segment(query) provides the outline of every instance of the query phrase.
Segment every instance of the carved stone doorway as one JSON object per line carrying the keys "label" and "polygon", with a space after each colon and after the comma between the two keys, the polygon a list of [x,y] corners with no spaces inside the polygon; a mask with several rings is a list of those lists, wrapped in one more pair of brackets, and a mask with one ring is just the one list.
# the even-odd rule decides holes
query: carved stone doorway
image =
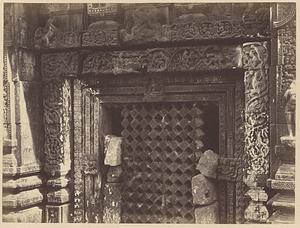
{"label": "carved stone doorway", "polygon": [[[224,72],[220,75],[209,73],[205,74],[177,75],[150,75],[146,77],[125,76],[121,78],[102,78],[101,83],[98,87],[98,95],[102,116],[100,121],[101,135],[111,134],[124,137],[122,165],[123,173],[120,183],[104,183],[107,178],[102,176],[103,186],[115,186],[111,189],[118,188],[119,196],[113,196],[119,200],[120,206],[114,213],[119,213],[120,222],[148,223],[196,223],[195,210],[204,206],[194,204],[192,190],[192,178],[200,172],[195,169],[199,158],[206,149],[212,149],[219,157],[219,163],[216,179],[209,180],[215,187],[216,195],[214,199],[217,203],[217,223],[239,223],[243,221],[244,203],[244,186],[242,182],[243,133],[243,126],[242,112],[244,103],[242,75],[240,71]],[[107,216],[105,202],[103,202],[103,217]],[[201,122],[206,122],[205,129],[201,129]],[[103,128],[103,122],[111,126]],[[204,120],[206,116],[210,117],[209,121]],[[104,195],[102,199],[106,198],[104,189]],[[210,135],[205,138],[204,134]]]}

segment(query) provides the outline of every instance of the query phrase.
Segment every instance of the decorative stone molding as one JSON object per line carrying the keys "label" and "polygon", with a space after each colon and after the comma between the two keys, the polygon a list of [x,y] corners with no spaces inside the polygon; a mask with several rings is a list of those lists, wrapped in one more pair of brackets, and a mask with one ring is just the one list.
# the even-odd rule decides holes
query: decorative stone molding
{"label": "decorative stone molding", "polygon": [[236,68],[241,66],[239,59],[241,54],[241,50],[239,46],[211,46],[199,47],[191,47],[148,49],[141,51],[128,51],[102,52],[95,54],[89,54],[83,57],[83,67],[82,73],[85,74],[89,73],[98,74],[106,74],[112,73],[116,74],[129,73],[152,72],[196,71],[205,70],[228,69]]}
{"label": "decorative stone molding", "polygon": [[[268,212],[264,204],[266,200],[267,196],[262,186],[265,186],[267,177],[269,170],[269,158],[268,158],[270,149],[269,142],[269,132],[268,85],[268,72],[269,68],[268,61],[268,48],[266,42],[256,42],[254,43],[247,43],[243,45],[243,66],[245,70],[245,135],[245,148],[247,165],[245,170],[244,181],[250,189],[248,192],[254,192],[255,194],[247,194],[250,196],[251,200],[245,212],[245,217],[246,221],[263,223],[267,221],[268,216]],[[262,194],[266,196],[262,199],[258,197],[252,197],[256,194]]]}

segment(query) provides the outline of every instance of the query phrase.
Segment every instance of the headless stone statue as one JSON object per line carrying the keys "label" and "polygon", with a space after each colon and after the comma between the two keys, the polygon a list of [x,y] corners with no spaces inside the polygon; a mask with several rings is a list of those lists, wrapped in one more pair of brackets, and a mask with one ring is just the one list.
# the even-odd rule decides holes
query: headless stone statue
{"label": "headless stone statue", "polygon": [[296,98],[296,94],[295,81],[293,81],[290,85],[290,86],[287,90],[284,95],[284,97],[286,100],[285,110],[285,114],[288,131],[290,137],[294,137],[295,136],[294,132],[295,120],[295,114]]}
{"label": "headless stone statue", "polygon": [[281,142],[286,145],[290,147],[295,147],[295,116],[296,96],[296,88],[295,79],[290,85],[286,92],[285,91],[284,97],[286,101],[285,106],[285,115],[288,132],[288,135],[286,136],[282,136],[281,138]]}

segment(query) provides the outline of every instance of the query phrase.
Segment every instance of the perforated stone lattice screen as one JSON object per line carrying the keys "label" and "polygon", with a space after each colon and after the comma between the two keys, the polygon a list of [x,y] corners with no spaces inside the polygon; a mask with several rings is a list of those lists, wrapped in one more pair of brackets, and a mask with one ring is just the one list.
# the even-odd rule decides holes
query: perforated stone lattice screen
{"label": "perforated stone lattice screen", "polygon": [[123,152],[123,160],[124,174],[122,194],[122,222],[129,223],[194,223],[194,208],[191,189],[191,178],[196,172],[195,168],[197,163],[195,154],[196,148],[196,142],[200,140],[201,134],[197,135],[196,131],[200,126],[196,125],[203,122],[196,118],[201,118],[201,107],[200,103],[192,102],[187,103],[148,103],[132,104],[124,106],[122,110],[122,136],[124,137]]}

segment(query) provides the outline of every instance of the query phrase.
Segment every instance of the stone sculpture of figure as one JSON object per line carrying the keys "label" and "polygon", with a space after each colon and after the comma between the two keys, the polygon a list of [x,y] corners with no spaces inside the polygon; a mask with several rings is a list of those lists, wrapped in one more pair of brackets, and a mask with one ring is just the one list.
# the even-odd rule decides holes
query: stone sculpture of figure
{"label": "stone sculpture of figure", "polygon": [[295,120],[295,114],[296,98],[296,94],[295,79],[290,85],[286,92],[285,91],[284,97],[286,101],[285,110],[285,114],[289,137],[293,137],[296,135],[292,132],[294,132]]}

